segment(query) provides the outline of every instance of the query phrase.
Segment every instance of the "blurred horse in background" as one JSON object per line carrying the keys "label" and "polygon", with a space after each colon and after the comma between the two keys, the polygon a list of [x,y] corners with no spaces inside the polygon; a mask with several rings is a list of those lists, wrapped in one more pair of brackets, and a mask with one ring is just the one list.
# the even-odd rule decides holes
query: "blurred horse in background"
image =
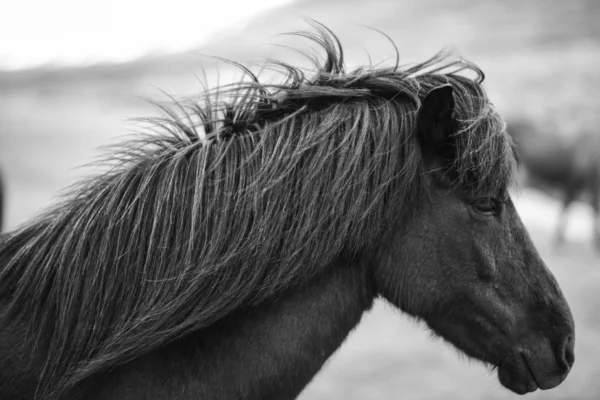
{"label": "blurred horse in background", "polygon": [[555,240],[557,244],[562,244],[565,239],[565,232],[569,207],[575,200],[583,200],[588,202],[591,207],[593,215],[593,238],[596,249],[600,252],[600,134],[593,132],[587,131],[571,137],[543,131],[531,121],[523,119],[518,119],[508,123],[508,131],[515,141],[521,163],[525,167],[526,173],[525,184],[542,190],[553,195],[558,195],[562,203],[562,208],[558,217],[555,234]]}
{"label": "blurred horse in background", "polygon": [[209,91],[204,101],[192,100],[164,108],[167,117],[150,120],[153,131],[108,153],[109,170],[77,185],[64,200],[42,215],[0,238],[0,399],[120,400],[265,399],[295,399],[380,296],[407,314],[423,320],[435,332],[469,356],[496,368],[500,383],[517,394],[556,387],[567,377],[574,362],[574,320],[560,287],[533,244],[508,194],[516,166],[512,143],[483,88],[483,72],[469,62],[440,55],[414,66],[366,66],[347,72],[339,39],[324,27],[316,24],[317,33],[301,33],[325,51],[325,57],[313,57],[314,74],[282,62],[272,66],[284,72],[281,83],[263,83],[244,67],[248,80]]}

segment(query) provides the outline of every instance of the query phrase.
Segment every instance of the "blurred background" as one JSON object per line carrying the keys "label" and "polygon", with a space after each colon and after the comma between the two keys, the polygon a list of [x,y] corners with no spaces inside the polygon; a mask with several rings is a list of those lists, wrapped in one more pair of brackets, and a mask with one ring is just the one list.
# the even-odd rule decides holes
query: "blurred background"
{"label": "blurred background", "polygon": [[[510,125],[541,138],[542,147],[551,144],[566,172],[584,149],[590,163],[576,167],[585,172],[600,160],[598,141],[600,119],[600,1],[594,0],[244,0],[144,2],[136,0],[84,1],[0,0],[0,165],[6,185],[5,229],[10,230],[36,215],[56,198],[57,191],[91,170],[78,167],[93,160],[101,147],[137,129],[128,119],[156,113],[141,97],[164,98],[160,90],[183,97],[202,91],[197,76],[204,70],[210,83],[234,78],[228,65],[202,55],[215,55],[258,66],[268,56],[294,63],[300,55],[272,44],[305,45],[302,41],[278,34],[309,28],[302,18],[311,17],[327,25],[342,39],[350,66],[372,62],[393,61],[394,51],[387,39],[363,26],[375,27],[393,38],[404,62],[420,61],[449,46],[484,69],[488,93]],[[304,392],[300,399],[509,399],[518,397],[500,386],[494,373],[462,357],[438,339],[432,339],[426,329],[383,304],[378,304]],[[515,193],[516,203],[543,257],[558,279],[574,313],[577,329],[576,360],[574,368],[567,381],[554,390],[527,395],[531,399],[599,399],[600,393],[600,252],[593,251],[593,214],[585,190],[570,207],[564,244],[557,246],[554,237],[565,186],[572,180],[567,173],[564,182],[547,182],[530,187],[532,173],[523,170],[523,185]]]}

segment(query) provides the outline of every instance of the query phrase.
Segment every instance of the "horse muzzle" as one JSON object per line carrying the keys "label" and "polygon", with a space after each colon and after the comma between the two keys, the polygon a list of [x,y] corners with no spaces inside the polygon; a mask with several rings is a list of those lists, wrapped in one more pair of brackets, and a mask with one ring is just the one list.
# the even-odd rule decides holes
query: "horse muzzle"
{"label": "horse muzzle", "polygon": [[554,388],[565,380],[574,363],[574,333],[569,333],[559,339],[556,345],[552,345],[551,341],[545,338],[536,341],[520,349],[510,356],[501,361],[498,367],[498,377],[501,384],[510,390],[518,394],[530,393],[538,389],[544,390]]}

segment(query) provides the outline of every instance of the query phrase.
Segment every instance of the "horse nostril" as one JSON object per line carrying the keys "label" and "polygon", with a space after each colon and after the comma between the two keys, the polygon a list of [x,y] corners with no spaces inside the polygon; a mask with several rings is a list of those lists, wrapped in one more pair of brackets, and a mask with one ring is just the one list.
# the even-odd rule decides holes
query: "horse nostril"
{"label": "horse nostril", "polygon": [[564,339],[562,343],[559,348],[559,351],[557,355],[557,360],[559,365],[563,368],[565,372],[568,372],[573,365],[575,360],[574,349],[574,343],[573,336],[569,333]]}

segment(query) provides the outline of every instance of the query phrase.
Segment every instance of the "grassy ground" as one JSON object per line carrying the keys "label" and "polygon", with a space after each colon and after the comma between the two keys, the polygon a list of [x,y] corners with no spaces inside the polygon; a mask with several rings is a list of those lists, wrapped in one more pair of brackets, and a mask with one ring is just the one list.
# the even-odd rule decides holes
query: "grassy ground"
{"label": "grassy ground", "polygon": [[[212,45],[200,51],[252,62],[265,55],[297,61],[297,54],[266,46],[270,42],[299,43],[293,39],[271,35],[305,27],[300,17],[311,16],[331,26],[347,45],[349,63],[364,63],[367,49],[375,61],[391,56],[389,44],[379,35],[358,26],[362,24],[382,29],[395,40],[405,61],[420,60],[451,44],[463,55],[476,62],[487,72],[487,88],[501,112],[510,117],[527,115],[548,128],[567,134],[598,126],[600,75],[600,4],[596,1],[521,0],[487,1],[463,0],[409,0],[403,1],[305,0],[269,14],[247,27],[241,36],[231,38],[225,33],[214,38]],[[195,75],[204,61],[194,53],[167,58],[146,59],[126,65],[64,70],[38,70],[16,73],[0,73],[0,165],[5,172],[8,189],[7,224],[11,229],[30,218],[51,202],[56,191],[91,170],[74,168],[92,160],[97,148],[132,130],[126,118],[147,115],[153,111],[134,95],[157,95],[156,86],[182,95],[198,91]],[[303,394],[302,400],[335,399],[508,399],[517,397],[499,386],[495,375],[478,364],[464,360],[446,344],[430,338],[427,330],[379,303]],[[600,258],[592,252],[588,236],[589,213],[579,204],[569,244],[560,250],[551,247],[550,230],[559,207],[555,201],[525,190],[517,203],[545,260],[556,275],[573,310],[577,326],[576,365],[567,381],[555,390],[528,395],[533,399],[600,399],[600,276]]]}

